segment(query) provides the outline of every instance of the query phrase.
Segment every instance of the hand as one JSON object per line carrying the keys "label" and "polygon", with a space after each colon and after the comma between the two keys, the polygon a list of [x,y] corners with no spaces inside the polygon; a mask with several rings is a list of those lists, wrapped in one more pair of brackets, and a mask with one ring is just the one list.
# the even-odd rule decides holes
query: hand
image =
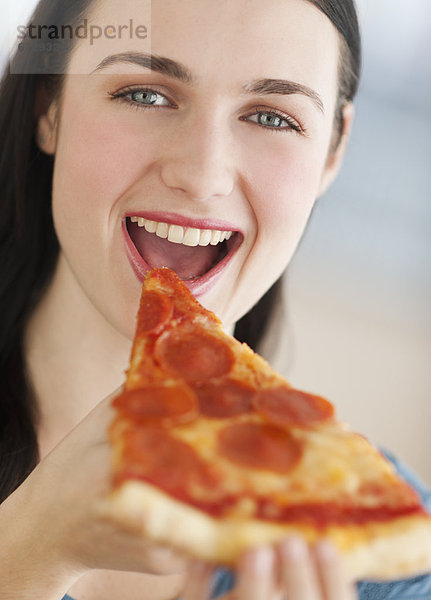
{"label": "hand", "polygon": [[152,543],[144,537],[140,523],[127,529],[104,516],[102,508],[110,488],[111,452],[106,431],[112,418],[111,396],[102,402],[44,458],[26,480],[0,507],[0,530],[2,541],[0,549],[0,600],[14,598],[21,600],[31,596],[55,599],[61,597],[80,576],[92,569],[108,569],[155,574],[173,574],[186,572],[188,560],[169,548]]}
{"label": "hand", "polygon": [[[220,598],[220,600],[289,600],[356,600],[357,596],[353,583],[349,582],[343,571],[340,557],[334,546],[328,540],[318,544],[311,550],[301,537],[290,537],[274,547],[263,547],[246,552],[240,561],[237,571],[237,585],[232,591]],[[207,600],[211,573],[214,567],[205,563],[195,562],[190,568],[185,590],[181,600]]]}
{"label": "hand", "polygon": [[113,520],[105,518],[103,507],[111,486],[111,450],[106,433],[113,416],[111,402],[117,391],[97,406],[40,464],[34,474],[40,479],[38,504],[43,508],[43,514],[49,516],[50,528],[57,532],[55,545],[62,550],[63,557],[78,570],[108,569],[158,574],[178,573],[186,569],[187,562],[186,558],[167,547],[153,543],[144,538],[140,521],[127,529]]}

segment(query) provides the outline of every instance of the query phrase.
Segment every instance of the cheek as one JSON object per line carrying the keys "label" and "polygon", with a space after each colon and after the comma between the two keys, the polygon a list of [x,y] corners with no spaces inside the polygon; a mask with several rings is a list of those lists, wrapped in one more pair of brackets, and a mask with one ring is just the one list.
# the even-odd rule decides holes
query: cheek
{"label": "cheek", "polygon": [[152,143],[130,127],[125,115],[114,119],[108,110],[106,115],[102,111],[98,115],[76,109],[69,105],[65,108],[64,113],[67,117],[62,124],[59,146],[56,153],[56,164],[54,182],[54,196],[57,200],[57,212],[66,212],[70,215],[77,214],[82,211],[87,220],[98,220],[103,214],[105,219],[115,207],[117,200],[126,194],[130,186],[151,164],[151,158],[154,154]]}
{"label": "cheek", "polygon": [[262,152],[259,161],[252,170],[252,189],[256,191],[253,195],[253,207],[258,225],[258,236],[274,243],[277,232],[281,236],[285,243],[296,243],[302,232],[318,193],[321,176],[325,160],[325,145],[314,144],[308,139],[294,138],[291,142],[282,140],[277,146],[273,145],[270,151]]}
{"label": "cheek", "polygon": [[233,322],[246,312],[280,276],[286,268],[296,248],[306,225],[317,195],[326,154],[326,144],[324,140],[314,143],[307,139],[293,138],[289,140],[275,138],[276,134],[270,134],[270,141],[259,143],[259,150],[249,143],[248,164],[246,181],[248,198],[254,214],[256,227],[254,239],[251,243],[246,263],[247,268],[242,271],[237,284],[237,302],[225,308],[228,322]]}

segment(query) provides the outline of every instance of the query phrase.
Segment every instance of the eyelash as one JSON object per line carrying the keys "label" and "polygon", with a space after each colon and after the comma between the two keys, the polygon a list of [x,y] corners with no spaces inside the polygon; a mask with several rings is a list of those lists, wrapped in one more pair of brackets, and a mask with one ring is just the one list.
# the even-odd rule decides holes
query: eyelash
{"label": "eyelash", "polygon": [[[114,101],[119,101],[125,103],[131,108],[137,110],[152,108],[152,109],[165,108],[177,108],[177,106],[163,93],[154,88],[138,87],[131,86],[116,92],[109,93],[110,99]],[[279,133],[290,133],[305,134],[305,128],[297,121],[291,117],[277,110],[268,108],[263,106],[257,106],[248,114],[240,117],[240,121],[246,121],[251,122],[268,131]],[[132,100],[129,96],[137,92],[155,94],[162,97],[168,101],[170,105],[161,105],[151,104],[145,105]],[[287,123],[287,126],[281,127],[272,127],[253,121],[247,121],[253,116],[260,116],[262,115],[268,115],[271,117],[276,117]]]}

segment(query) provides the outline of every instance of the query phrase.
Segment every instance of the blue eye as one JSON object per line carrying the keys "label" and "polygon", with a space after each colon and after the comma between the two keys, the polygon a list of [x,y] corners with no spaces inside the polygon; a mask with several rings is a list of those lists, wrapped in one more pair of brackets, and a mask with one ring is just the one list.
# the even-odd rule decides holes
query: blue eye
{"label": "blue eye", "polygon": [[278,114],[277,112],[267,111],[259,111],[242,118],[242,120],[250,121],[268,129],[276,130],[285,132],[286,131],[291,131],[302,132],[303,130],[299,123],[290,116]]}
{"label": "blue eye", "polygon": [[169,104],[166,98],[162,95],[152,90],[140,90],[129,93],[131,100],[139,104],[152,106],[153,105],[162,105]]}
{"label": "blue eye", "polygon": [[111,98],[114,100],[119,100],[136,107],[167,106],[172,106],[172,103],[162,94],[153,89],[139,88],[127,88],[114,93],[110,93]]}
{"label": "blue eye", "polygon": [[258,117],[257,121],[259,124],[271,127],[278,128],[282,126],[283,122],[283,120],[278,115],[267,113],[258,113]]}

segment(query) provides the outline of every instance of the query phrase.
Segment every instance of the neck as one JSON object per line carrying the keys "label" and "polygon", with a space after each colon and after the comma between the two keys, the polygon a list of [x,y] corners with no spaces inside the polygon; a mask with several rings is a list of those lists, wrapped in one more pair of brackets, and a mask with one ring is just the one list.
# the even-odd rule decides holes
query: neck
{"label": "neck", "polygon": [[130,353],[131,341],[115,330],[93,305],[79,285],[61,254],[50,286],[34,312],[27,327],[25,342],[25,352],[30,379],[35,394],[40,416],[39,429],[40,451],[42,457],[92,410],[96,404],[122,384]]}

